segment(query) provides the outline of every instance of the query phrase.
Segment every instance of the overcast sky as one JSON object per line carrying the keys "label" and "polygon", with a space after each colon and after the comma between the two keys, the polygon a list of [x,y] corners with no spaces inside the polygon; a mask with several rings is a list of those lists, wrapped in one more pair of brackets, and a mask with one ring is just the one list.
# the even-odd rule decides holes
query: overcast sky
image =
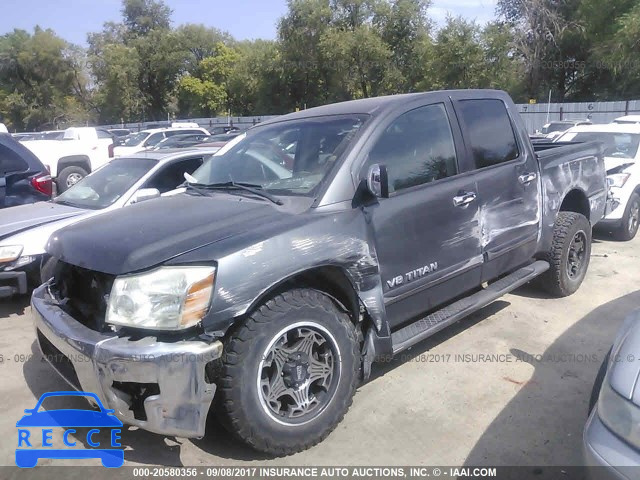
{"label": "overcast sky", "polygon": [[[31,31],[35,25],[51,29],[67,40],[77,44],[85,45],[87,33],[101,30],[103,23],[107,21],[118,21],[120,17],[121,0],[0,0],[1,5],[0,24],[0,35],[19,28]],[[286,0],[166,0],[173,10],[173,20],[176,25],[184,23],[201,23],[227,31],[240,40],[257,38],[274,39],[276,34],[276,21],[286,13]],[[439,23],[443,22],[448,12],[484,23],[494,18],[495,0],[435,0],[429,11],[432,18]]]}

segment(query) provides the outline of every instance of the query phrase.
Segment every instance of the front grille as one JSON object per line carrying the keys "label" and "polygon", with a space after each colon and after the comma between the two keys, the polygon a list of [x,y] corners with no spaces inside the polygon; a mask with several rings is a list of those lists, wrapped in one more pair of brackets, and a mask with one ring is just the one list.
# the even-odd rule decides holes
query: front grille
{"label": "front grille", "polygon": [[37,335],[38,341],[44,357],[72,386],[78,390],[82,390],[74,367],[70,359],[66,356],[58,349],[38,330]]}
{"label": "front grille", "polygon": [[116,276],[90,270],[61,262],[55,273],[52,291],[59,301],[62,309],[75,319],[92,330],[103,332],[107,330],[105,319],[109,295]]}

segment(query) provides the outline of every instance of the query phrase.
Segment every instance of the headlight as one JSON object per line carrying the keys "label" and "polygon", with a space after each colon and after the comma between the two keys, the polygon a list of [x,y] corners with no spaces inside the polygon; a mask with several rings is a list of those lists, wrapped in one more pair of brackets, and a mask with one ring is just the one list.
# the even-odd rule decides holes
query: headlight
{"label": "headlight", "polygon": [[636,447],[640,447],[640,407],[620,395],[613,390],[605,377],[600,395],[597,408],[597,413],[602,421],[610,430]]}
{"label": "headlight", "polygon": [[115,325],[162,330],[178,330],[190,327],[198,323],[206,313],[210,305],[215,275],[215,267],[163,267],[153,271],[140,274],[117,277],[112,286],[106,318],[107,323]]}
{"label": "headlight", "polygon": [[630,176],[630,174],[626,173],[617,173],[619,174],[614,174],[607,176],[607,179],[609,186],[613,187],[617,187],[619,188],[623,187],[626,182]]}
{"label": "headlight", "polygon": [[5,263],[15,261],[20,255],[23,249],[22,245],[17,245],[13,246],[0,246],[0,263]]}

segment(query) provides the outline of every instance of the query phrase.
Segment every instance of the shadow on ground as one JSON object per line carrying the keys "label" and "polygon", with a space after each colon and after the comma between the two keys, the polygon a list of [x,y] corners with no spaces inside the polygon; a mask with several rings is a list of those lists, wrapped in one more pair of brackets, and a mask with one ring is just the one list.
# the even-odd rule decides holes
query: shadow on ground
{"label": "shadow on ground", "polygon": [[0,299],[0,318],[5,318],[11,315],[23,315],[30,304],[30,296],[26,295],[20,295],[22,296],[13,297],[9,299]]}
{"label": "shadow on ground", "polygon": [[[515,472],[513,477],[519,480],[534,479],[556,479],[561,471],[549,469],[548,466],[582,465],[582,431],[587,418],[588,403],[592,386],[599,367],[612,343],[617,330],[626,316],[632,311],[640,307],[640,290],[601,305],[564,332],[540,357],[538,352],[524,352],[514,349],[510,353],[521,358],[527,358],[532,354],[538,357],[527,359],[535,369],[530,380],[526,382],[511,401],[506,405],[481,436],[468,456],[465,464],[469,466],[478,465],[492,466],[501,465],[532,466]],[[561,477],[567,480],[583,480],[584,471],[568,469]],[[549,459],[546,466],[539,465],[540,459]],[[583,399],[575,404],[575,398]]]}

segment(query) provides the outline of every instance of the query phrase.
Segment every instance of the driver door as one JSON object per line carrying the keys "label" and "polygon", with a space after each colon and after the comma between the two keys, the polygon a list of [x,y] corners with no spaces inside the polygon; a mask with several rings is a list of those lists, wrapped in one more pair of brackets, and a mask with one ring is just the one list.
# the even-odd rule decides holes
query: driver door
{"label": "driver door", "polygon": [[389,198],[380,198],[378,202],[365,207],[365,215],[369,218],[373,229],[383,288],[385,307],[391,328],[397,327],[463,293],[480,285],[482,259],[476,185],[472,176],[464,175],[465,154],[458,125],[448,97],[441,102],[419,106],[398,116],[386,126],[375,142],[360,175],[365,176],[370,165],[383,163],[387,168],[389,179]]}

